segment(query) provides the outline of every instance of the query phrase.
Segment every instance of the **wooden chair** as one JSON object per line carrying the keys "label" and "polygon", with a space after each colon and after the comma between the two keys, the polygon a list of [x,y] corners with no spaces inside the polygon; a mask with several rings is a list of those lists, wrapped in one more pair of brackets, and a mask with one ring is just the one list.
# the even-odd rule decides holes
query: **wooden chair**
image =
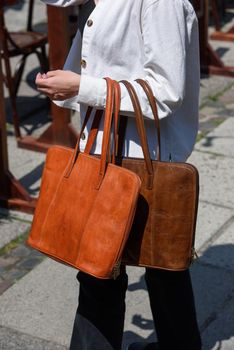
{"label": "wooden chair", "polygon": [[35,208],[36,203],[36,199],[30,196],[26,189],[22,185],[13,175],[10,171],[9,166],[7,143],[6,119],[5,114],[5,104],[3,88],[2,62],[0,59],[0,206],[8,209],[12,209],[24,211],[24,212],[33,213]]}
{"label": "wooden chair", "polygon": [[212,40],[227,41],[234,42],[234,26],[233,26],[226,31],[223,31],[221,27],[221,23],[220,16],[225,23],[227,18],[227,13],[226,8],[232,7],[230,8],[234,9],[233,3],[229,2],[225,2],[225,0],[213,0],[211,1],[216,2],[216,12],[220,11],[219,12],[217,16],[219,16],[218,23],[216,19],[215,22],[215,28],[216,30],[212,33],[210,37]]}
{"label": "wooden chair", "polygon": [[220,31],[221,27],[221,21],[225,18],[226,10],[226,1],[224,0],[210,0],[211,12],[211,14],[213,18],[214,24],[216,31]]}
{"label": "wooden chair", "polygon": [[216,0],[211,0],[211,14],[213,18],[214,23],[216,30],[220,30],[221,26],[221,20],[219,10],[218,1]]}
{"label": "wooden chair", "polygon": [[[36,54],[38,58],[42,71],[48,71],[48,62],[46,52],[47,34],[38,32],[33,30],[32,21],[33,14],[34,0],[29,0],[28,8],[28,12],[26,20],[26,29],[21,31],[9,31],[4,20],[4,7],[15,5],[20,1],[18,0],[0,0],[0,38],[1,58],[4,62],[5,68],[5,72],[4,81],[9,91],[9,95],[12,108],[14,129],[17,138],[21,138],[19,118],[17,111],[16,100],[17,94],[28,55]],[[14,75],[12,72],[10,61],[11,57],[19,56],[19,60],[15,68]]]}
{"label": "wooden chair", "polygon": [[214,51],[209,42],[208,28],[209,0],[190,0],[195,9],[198,18],[199,26],[200,57],[201,69],[202,73],[219,75],[223,76],[234,77],[234,66],[226,66],[215,51]]}

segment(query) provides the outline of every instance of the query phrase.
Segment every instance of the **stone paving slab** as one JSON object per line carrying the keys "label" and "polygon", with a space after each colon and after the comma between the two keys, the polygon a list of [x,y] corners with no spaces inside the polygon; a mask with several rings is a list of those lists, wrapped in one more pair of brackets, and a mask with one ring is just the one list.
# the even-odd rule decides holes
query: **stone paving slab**
{"label": "stone paving slab", "polygon": [[[209,242],[218,230],[232,217],[234,213],[233,209],[224,208],[219,206],[200,201],[198,209],[197,225],[196,232],[195,247],[198,253],[205,243]],[[233,242],[234,244],[234,239]]]}
{"label": "stone paving slab", "polygon": [[[46,157],[46,153],[35,152],[30,150],[18,148],[16,144],[16,139],[13,137],[8,137],[9,168],[13,175],[20,181],[24,188],[28,191],[31,196],[36,197],[38,196],[40,188],[41,178]],[[43,131],[49,127],[50,123],[47,121],[37,128],[37,132],[33,135],[36,137],[42,134]],[[74,113],[72,117],[73,124],[75,129],[79,130],[79,113]],[[30,130],[30,120],[28,120],[26,125]],[[23,136],[26,132],[22,132]]]}
{"label": "stone paving slab", "polygon": [[33,249],[26,245],[25,241],[26,239],[27,233],[12,242],[2,250],[0,257],[0,296],[10,287],[25,275],[39,264],[45,259],[45,255],[44,255],[38,251]]}
{"label": "stone paving slab", "polygon": [[[3,294],[0,298],[0,325],[11,328],[23,333],[57,343],[63,345],[68,346],[72,329],[73,320],[77,304],[78,284],[75,279],[76,271],[48,259],[42,263]],[[125,343],[133,339],[145,339],[150,337],[153,331],[152,319],[144,284],[142,278],[143,269],[139,268],[129,268],[130,273],[129,286],[129,291],[127,297],[127,306]]]}
{"label": "stone paving slab", "polygon": [[[29,83],[22,81],[19,91],[17,101],[17,109],[20,122],[20,128],[22,136],[27,135],[31,135],[35,136],[41,134],[50,122],[51,121],[49,113],[49,103],[47,99],[43,96],[34,91],[30,86],[29,88]],[[6,88],[4,92],[5,97],[6,113],[7,128],[8,136],[14,136],[14,132],[11,105]],[[37,73],[35,72],[33,76]]]}
{"label": "stone paving slab", "polygon": [[233,157],[234,159],[234,116],[229,118],[211,132],[206,135],[201,141],[196,144],[195,149],[200,151],[209,152],[216,154],[223,155],[229,157]]}
{"label": "stone paving slab", "polygon": [[[23,234],[27,231],[30,225],[28,222],[27,222],[16,220],[8,216],[3,215],[2,216],[0,212],[0,249],[10,242],[14,239]],[[1,262],[0,264],[0,270],[1,268]]]}
{"label": "stone paving slab", "polygon": [[126,345],[136,341],[155,341],[154,326],[152,320],[152,316],[149,303],[148,295],[144,279],[144,274],[145,268],[129,267],[128,266],[127,271],[129,277],[129,281],[128,290],[126,296],[126,306],[125,329],[123,343],[123,348],[124,350]]}
{"label": "stone paving slab", "polygon": [[203,334],[203,350],[220,350],[218,349],[227,350],[234,350],[234,316],[233,318],[234,312],[234,298],[227,302],[225,306],[217,315],[217,319],[207,328]]}
{"label": "stone paving slab", "polygon": [[[0,325],[26,334],[32,337],[38,337],[47,341],[54,342],[68,347],[77,300],[77,284],[75,280],[75,271],[50,260],[46,260],[0,297]],[[199,323],[203,332],[213,322],[215,321],[218,314],[232,294],[234,273],[232,272],[199,263],[192,267],[192,276],[194,287]],[[129,268],[128,271],[130,276],[127,297],[127,304],[125,328],[124,345],[133,341],[142,340],[152,341],[154,339],[152,319],[148,303],[148,299],[142,275],[144,270],[139,268]],[[35,347],[35,350],[40,349],[40,347]]]}
{"label": "stone paving slab", "polygon": [[233,110],[234,104],[233,95],[234,97],[234,84],[232,84],[232,86],[228,89],[226,90],[224,94],[220,95],[218,99],[220,103],[224,104],[222,105],[227,105],[227,108],[229,108]]}
{"label": "stone paving slab", "polygon": [[30,151],[30,150],[18,148],[16,144],[16,140],[13,138],[8,138],[8,142],[9,164],[9,168],[10,168],[12,172],[17,171],[18,178],[20,178],[26,174],[27,174],[29,170],[26,166],[30,165],[32,169],[39,164],[44,162],[46,155],[43,153]]}
{"label": "stone paving slab", "polygon": [[234,189],[233,187],[234,179],[234,159],[230,158],[202,152],[194,151],[189,160],[193,164],[198,168],[200,175],[200,200],[208,203],[229,208],[234,208],[234,197],[233,193]]}
{"label": "stone paving slab", "polygon": [[[233,218],[228,226],[220,235],[214,242],[209,244],[209,247],[201,257],[201,261],[212,265],[221,267],[225,269],[234,271],[234,212],[233,214]],[[233,319],[233,326],[234,324],[234,317]]]}
{"label": "stone paving slab", "polygon": [[57,344],[53,342],[49,342],[42,339],[36,337],[32,337],[28,335],[14,330],[9,328],[4,327],[0,327],[0,349],[3,350],[67,350],[67,348],[63,346]]}
{"label": "stone paving slab", "polygon": [[[233,287],[234,275],[233,271],[229,271],[215,266],[203,264],[201,257],[191,268],[191,273],[194,290],[195,299],[198,319],[199,326],[201,330],[202,334],[202,338],[206,337],[203,335],[207,327],[215,321],[218,315],[223,309],[228,301],[233,300]],[[234,330],[233,324],[229,326]],[[204,255],[207,253],[205,251]]]}
{"label": "stone paving slab", "polygon": [[[215,127],[226,120],[229,116],[227,109],[225,109],[225,113],[221,112],[217,107],[217,106],[206,106],[200,110],[199,118],[199,122],[198,139],[206,136],[209,132],[213,131]],[[231,110],[232,115],[233,114],[233,110]]]}
{"label": "stone paving slab", "polygon": [[[200,105],[202,106],[206,103],[210,101],[212,101],[211,98],[231,87],[234,82],[234,78],[226,78],[225,76],[225,80],[222,76],[214,76],[216,75],[210,76],[205,76],[205,75],[201,77],[200,86]],[[233,46],[233,52],[234,50],[234,44]]]}
{"label": "stone paving slab", "polygon": [[233,66],[233,48],[234,46],[232,42],[230,46],[230,42],[220,41],[216,41],[212,40],[211,43],[211,44],[213,48],[219,55],[226,66]]}
{"label": "stone paving slab", "polygon": [[2,294],[13,285],[12,281],[4,281],[1,277],[0,280],[0,295]]}
{"label": "stone paving slab", "polygon": [[9,169],[12,173],[22,184],[28,191],[31,195],[37,197],[40,186],[42,172],[46,155],[44,153],[34,152],[27,150],[23,150],[16,147],[16,140],[13,138],[8,138]]}
{"label": "stone paving slab", "polygon": [[20,332],[46,340],[54,342],[64,346],[69,344],[72,328],[74,316],[76,310],[78,289],[75,277],[76,273],[74,269],[64,266],[49,259],[43,262],[15,284],[0,297],[0,325],[5,327],[14,329]]}
{"label": "stone paving slab", "polygon": [[0,210],[0,215],[2,216],[6,216],[10,218],[11,219],[17,219],[21,221],[30,222],[32,221],[33,215],[31,214],[26,213],[18,211],[6,209],[1,207]]}

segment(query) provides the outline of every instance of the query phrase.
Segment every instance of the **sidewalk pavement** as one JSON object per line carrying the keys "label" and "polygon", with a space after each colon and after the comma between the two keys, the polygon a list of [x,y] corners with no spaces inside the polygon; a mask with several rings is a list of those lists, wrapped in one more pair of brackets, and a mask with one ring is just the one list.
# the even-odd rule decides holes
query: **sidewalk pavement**
{"label": "sidewalk pavement", "polygon": [[[201,187],[196,242],[196,247],[199,257],[198,261],[191,268],[192,278],[204,350],[234,350],[234,202],[234,79],[212,76],[201,78],[200,121],[200,131],[195,149],[189,160],[199,168]],[[76,271],[68,267],[63,266],[26,247],[24,243],[32,219],[31,215],[0,209],[0,350],[62,350],[68,349],[74,315],[76,310],[78,293],[78,284],[75,279]],[[143,268],[129,268],[129,286],[127,296],[127,309],[123,350],[129,342],[143,340],[150,341],[154,340],[153,324],[143,277]],[[10,169],[34,197],[38,194],[45,155],[17,148],[13,132],[6,91],[8,143]],[[38,135],[48,124],[46,101],[35,89],[33,82],[38,63],[33,59],[28,64],[27,71],[20,89],[18,102],[24,130]],[[224,51],[223,60],[229,64],[234,65],[234,43],[212,42],[213,47]],[[37,2],[38,26],[45,26],[44,6]],[[9,13],[9,19],[15,26],[21,23],[21,13],[16,9]],[[78,127],[78,114],[73,114],[73,123]],[[28,119],[29,113],[34,115]],[[14,12],[14,24],[12,15]]]}

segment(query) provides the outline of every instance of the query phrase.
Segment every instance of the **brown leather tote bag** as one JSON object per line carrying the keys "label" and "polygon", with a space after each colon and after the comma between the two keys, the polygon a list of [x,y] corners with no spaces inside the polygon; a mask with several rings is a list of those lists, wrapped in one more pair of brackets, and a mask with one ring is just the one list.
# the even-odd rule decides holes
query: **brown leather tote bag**
{"label": "brown leather tote bag", "polygon": [[[123,253],[122,261],[126,264],[171,270],[177,271],[187,269],[193,259],[195,252],[194,245],[199,189],[199,178],[197,169],[192,165],[187,163],[169,162],[161,161],[160,132],[160,124],[158,116],[156,101],[149,85],[143,80],[138,79],[137,81],[143,88],[149,100],[154,118],[158,141],[157,160],[151,160],[147,140],[143,117],[139,100],[133,87],[128,81],[122,81],[128,90],[134,108],[138,132],[144,155],[144,159],[123,158],[119,158],[118,163],[123,166],[135,172],[141,179],[142,185],[135,216],[130,235]],[[123,131],[120,130],[119,141],[119,147],[121,148],[121,137],[123,140]],[[119,153],[122,154],[121,149]]]}
{"label": "brown leather tote bag", "polygon": [[[27,243],[32,247],[60,262],[71,266],[99,278],[111,278],[117,273],[123,249],[129,234],[135,211],[141,184],[140,178],[133,172],[108,162],[108,156],[110,145],[110,135],[113,107],[115,102],[115,118],[118,113],[120,96],[117,90],[114,100],[113,80],[107,79],[107,100],[106,104],[101,158],[87,153],[81,153],[79,147],[80,138],[79,136],[75,150],[59,146],[53,146],[48,151],[44,168],[40,192],[30,234]],[[89,108],[82,130],[90,116]]]}

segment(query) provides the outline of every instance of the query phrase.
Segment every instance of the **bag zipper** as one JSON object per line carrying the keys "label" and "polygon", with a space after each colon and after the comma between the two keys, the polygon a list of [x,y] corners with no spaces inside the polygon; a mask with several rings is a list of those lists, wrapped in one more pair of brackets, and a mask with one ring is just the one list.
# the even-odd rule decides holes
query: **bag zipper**
{"label": "bag zipper", "polygon": [[112,277],[115,281],[117,278],[120,274],[120,271],[121,261],[120,259],[119,262],[118,260],[114,266],[113,270],[112,271]]}

